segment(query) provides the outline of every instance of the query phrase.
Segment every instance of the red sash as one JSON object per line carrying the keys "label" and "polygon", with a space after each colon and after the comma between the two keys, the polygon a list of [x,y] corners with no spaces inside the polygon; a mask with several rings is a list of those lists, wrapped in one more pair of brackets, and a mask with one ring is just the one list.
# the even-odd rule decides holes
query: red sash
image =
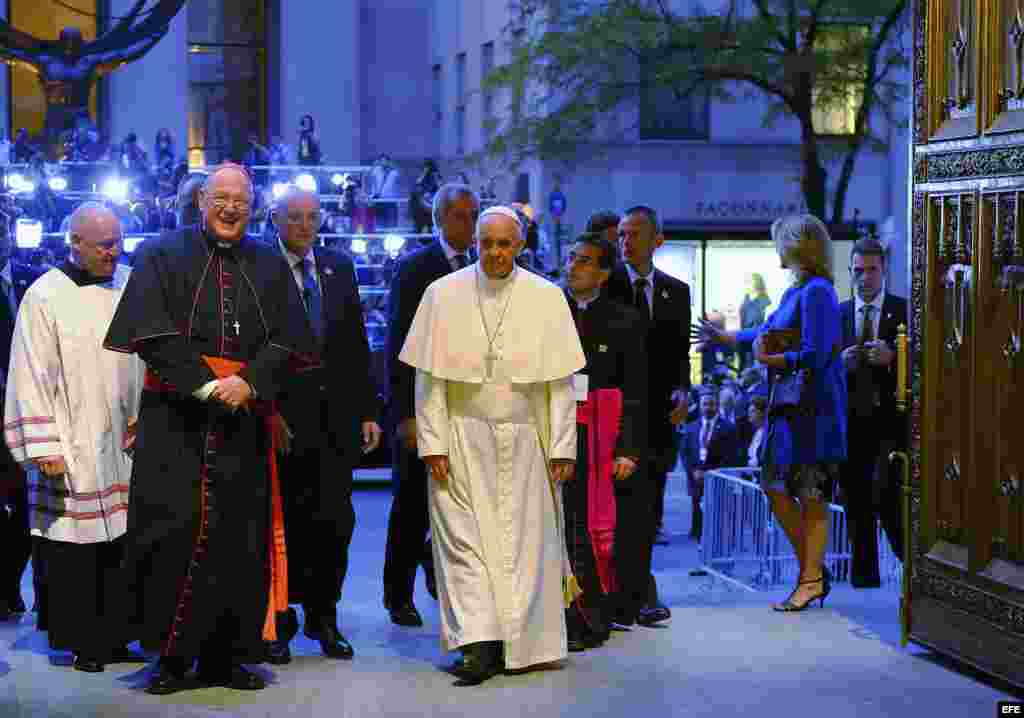
{"label": "red sash", "polygon": [[600,389],[589,392],[588,401],[577,404],[577,423],[587,426],[588,450],[588,483],[587,487],[588,505],[588,530],[595,555],[597,570],[602,588],[607,595],[615,590],[617,582],[614,568],[613,551],[616,523],[616,507],[613,472],[615,450],[623,408],[622,392],[618,389]]}
{"label": "red sash", "polygon": [[[288,577],[283,508],[276,457],[278,449],[277,439],[273,422],[277,412],[273,402],[253,401],[248,408],[265,419],[269,436],[268,457],[270,472],[271,504],[271,521],[269,529],[268,559],[270,577],[268,606],[263,631],[263,639],[268,641],[277,640],[275,613],[288,611]],[[236,374],[245,367],[245,362],[203,355],[203,359],[218,378],[224,378]],[[144,389],[157,392],[175,392],[175,388],[147,369],[144,382]]]}

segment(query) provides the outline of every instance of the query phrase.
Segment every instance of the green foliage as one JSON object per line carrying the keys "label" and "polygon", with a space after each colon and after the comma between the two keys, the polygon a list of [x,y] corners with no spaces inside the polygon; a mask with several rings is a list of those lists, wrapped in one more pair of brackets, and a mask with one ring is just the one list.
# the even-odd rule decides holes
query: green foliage
{"label": "green foliage", "polygon": [[[884,138],[873,134],[869,118],[880,113],[896,124],[906,124],[898,109],[904,105],[908,53],[901,43],[907,19],[907,0],[749,0],[747,13],[717,12],[692,4],[685,13],[672,9],[683,4],[669,0],[511,0],[512,21],[506,30],[511,59],[484,79],[483,92],[502,93],[509,103],[506,121],[498,123],[486,151],[492,157],[514,165],[530,157],[572,163],[591,158],[609,144],[636,138],[640,104],[647,92],[669,92],[682,105],[693,91],[708,92],[717,100],[737,102],[758,94],[769,102],[763,121],[768,126],[784,118],[797,121],[801,132],[805,200],[814,213],[825,216],[825,164],[835,162],[840,166],[832,207],[832,221],[841,221],[854,162],[862,148],[884,147]],[[815,109],[851,106],[851,131],[837,135],[821,135],[815,128]]]}

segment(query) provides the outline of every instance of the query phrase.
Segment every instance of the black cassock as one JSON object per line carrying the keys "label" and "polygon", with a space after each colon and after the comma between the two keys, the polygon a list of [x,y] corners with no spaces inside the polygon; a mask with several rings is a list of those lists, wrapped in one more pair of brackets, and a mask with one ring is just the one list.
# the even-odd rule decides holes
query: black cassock
{"label": "black cassock", "polygon": [[262,632],[269,596],[268,530],[271,516],[266,418],[243,410],[232,414],[215,401],[201,402],[191,394],[215,377],[202,355],[242,361],[248,366],[240,373],[261,400],[273,401],[288,374],[290,358],[312,355],[314,344],[289,267],[271,247],[244,239],[239,245],[222,247],[195,227],[186,227],[144,243],[136,253],[133,270],[104,343],[108,349],[139,354],[150,372],[142,398],[136,443],[125,550],[126,573],[137,600],[136,609],[143,647],[168,656],[191,658],[202,654],[229,657],[236,662],[260,662],[264,654]]}

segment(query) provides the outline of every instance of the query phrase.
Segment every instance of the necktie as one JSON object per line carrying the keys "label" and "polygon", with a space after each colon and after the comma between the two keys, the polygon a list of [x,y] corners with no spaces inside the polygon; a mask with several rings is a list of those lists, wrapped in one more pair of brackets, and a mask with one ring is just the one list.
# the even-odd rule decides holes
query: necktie
{"label": "necktie", "polygon": [[636,308],[643,312],[645,317],[650,318],[650,306],[646,294],[646,288],[648,285],[648,279],[641,277],[634,282],[635,292],[635,296],[634,300]]}
{"label": "necktie", "polygon": [[468,259],[465,254],[460,253],[454,255],[453,259],[457,265],[457,269],[462,269],[468,266]]}
{"label": "necktie", "polygon": [[575,309],[573,315],[580,340],[582,341],[585,335],[585,318],[586,308],[578,305],[574,304]]}
{"label": "necktie", "polygon": [[861,345],[874,340],[874,327],[873,314],[875,310],[875,305],[867,304],[862,307],[863,318],[861,340]]}
{"label": "necktie", "polygon": [[312,259],[307,258],[299,263],[303,278],[303,295],[311,326],[315,336],[319,340],[323,340],[323,320],[320,291],[315,278]]}
{"label": "necktie", "polygon": [[[863,354],[855,375],[856,389],[853,402],[855,415],[863,419],[870,419],[878,402],[878,390],[875,379],[874,371]],[[860,341],[861,347],[875,339],[873,316],[876,307],[872,305],[866,305],[862,307],[863,319]]]}
{"label": "necktie", "polygon": [[711,423],[710,421],[704,421],[702,428],[700,439],[700,447],[703,449],[707,449],[709,439],[710,435]]}

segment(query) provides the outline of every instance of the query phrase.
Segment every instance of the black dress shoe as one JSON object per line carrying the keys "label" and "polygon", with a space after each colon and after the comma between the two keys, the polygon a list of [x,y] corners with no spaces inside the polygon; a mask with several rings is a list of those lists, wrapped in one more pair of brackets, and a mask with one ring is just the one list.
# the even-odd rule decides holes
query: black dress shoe
{"label": "black dress shoe", "polygon": [[659,604],[654,605],[641,608],[636,620],[637,623],[642,626],[652,626],[671,618],[671,611],[666,607]]}
{"label": "black dress shoe", "polygon": [[463,663],[461,668],[458,672],[459,678],[454,685],[458,687],[465,687],[478,685],[503,671],[502,642],[481,642],[463,646]]}
{"label": "black dress shoe", "polygon": [[266,661],[271,664],[276,665],[285,665],[290,663],[292,659],[288,642],[280,638],[276,640],[266,642]]}
{"label": "black dress shoe", "polygon": [[73,668],[76,670],[89,673],[96,673],[104,671],[104,662],[96,656],[75,652],[74,657]]}
{"label": "black dress shoe", "polygon": [[388,608],[392,623],[402,626],[413,627],[423,626],[423,620],[416,608],[411,601],[398,607]]}
{"label": "black dress shoe", "polygon": [[266,688],[266,682],[263,678],[240,665],[235,664],[228,669],[205,669],[201,664],[198,675],[199,681],[208,687],[224,687],[236,690],[260,690]]}
{"label": "black dress shoe", "polygon": [[326,617],[318,619],[312,618],[307,615],[304,630],[306,636],[319,641],[322,651],[327,657],[347,660],[353,658],[354,651],[351,645],[338,629],[334,617]]}
{"label": "black dress shoe", "polygon": [[111,664],[124,663],[145,663],[149,660],[141,654],[131,650],[125,645],[117,647],[111,651],[106,662]]}
{"label": "black dress shoe", "polygon": [[154,695],[169,695],[184,690],[189,687],[185,677],[185,668],[173,668],[161,661],[157,665],[155,672],[144,690],[148,693]]}

